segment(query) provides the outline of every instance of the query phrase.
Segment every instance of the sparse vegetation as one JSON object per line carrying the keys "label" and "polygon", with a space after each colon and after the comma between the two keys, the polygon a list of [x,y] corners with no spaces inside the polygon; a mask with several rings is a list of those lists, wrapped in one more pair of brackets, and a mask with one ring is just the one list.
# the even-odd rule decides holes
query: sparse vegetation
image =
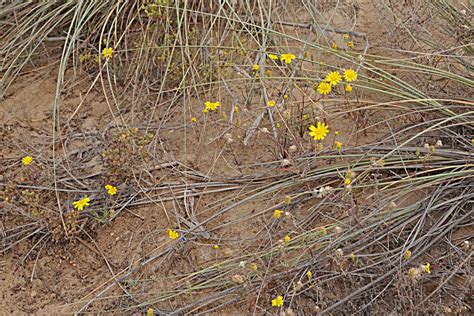
{"label": "sparse vegetation", "polygon": [[[126,1],[10,2],[0,5],[2,73],[0,208],[3,263],[2,308],[6,312],[156,314],[216,313],[235,314],[387,314],[470,314],[472,307],[472,236],[474,188],[473,34],[471,1],[274,1],[270,0],[238,1],[146,0]],[[30,84],[40,81],[38,94],[48,95],[47,101],[35,94],[26,104],[19,102]]]}

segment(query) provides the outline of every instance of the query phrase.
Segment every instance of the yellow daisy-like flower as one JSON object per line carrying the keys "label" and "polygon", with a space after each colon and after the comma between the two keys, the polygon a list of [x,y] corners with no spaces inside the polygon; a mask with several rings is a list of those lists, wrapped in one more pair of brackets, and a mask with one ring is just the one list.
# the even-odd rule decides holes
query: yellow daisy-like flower
{"label": "yellow daisy-like flower", "polygon": [[254,64],[252,67],[252,68],[254,71],[258,71],[259,69],[259,65],[258,64]]}
{"label": "yellow daisy-like flower", "polygon": [[352,82],[356,80],[358,76],[356,72],[352,69],[346,69],[348,70],[344,70],[344,77],[346,82]]}
{"label": "yellow daisy-like flower", "polygon": [[333,42],[331,46],[333,50],[334,49],[337,49],[337,44]]}
{"label": "yellow daisy-like flower", "polygon": [[337,130],[333,132],[335,133],[334,134],[337,136],[339,135],[339,131]]}
{"label": "yellow daisy-like flower", "polygon": [[108,194],[112,196],[116,194],[117,192],[117,187],[116,187],[112,185],[108,184],[105,186],[105,190],[106,189]]}
{"label": "yellow daisy-like flower", "polygon": [[330,93],[332,89],[331,84],[323,81],[323,82],[320,83],[317,88],[318,93],[322,94],[320,95],[325,95]]}
{"label": "yellow daisy-like flower", "polygon": [[278,58],[278,56],[274,54],[268,54],[268,57],[272,60],[277,60]]}
{"label": "yellow daisy-like flower", "polygon": [[82,211],[84,208],[85,207],[90,205],[90,200],[87,195],[85,197],[77,201],[74,201],[73,204],[74,208],[80,211]]}
{"label": "yellow daisy-like flower", "polygon": [[283,97],[286,101],[289,97],[286,93]]}
{"label": "yellow daisy-like flower", "polygon": [[291,64],[292,60],[296,58],[297,57],[293,54],[290,53],[286,54],[282,54],[280,58],[281,61],[283,62],[283,61],[287,64]]}
{"label": "yellow daisy-like flower", "polygon": [[284,301],[282,296],[277,296],[276,298],[271,301],[272,305],[272,306],[276,307],[280,307],[283,306]]}
{"label": "yellow daisy-like flower", "polygon": [[170,239],[174,240],[178,238],[179,237],[179,233],[176,231],[169,228],[167,228],[167,232]]}
{"label": "yellow daisy-like flower", "polygon": [[196,117],[192,117],[191,120],[193,123],[197,122],[197,118]]}
{"label": "yellow daisy-like flower", "polygon": [[342,142],[336,141],[334,143],[335,148],[339,151],[341,151],[342,147]]}
{"label": "yellow daisy-like flower", "polygon": [[272,107],[274,107],[276,103],[275,102],[274,100],[270,100],[267,102],[267,106]]}
{"label": "yellow daisy-like flower", "polygon": [[313,275],[311,271],[307,271],[306,274],[306,275],[309,280],[312,276]]}
{"label": "yellow daisy-like flower", "polygon": [[235,106],[234,111],[234,113],[238,114],[239,112],[239,107],[237,106]]}
{"label": "yellow daisy-like flower", "polygon": [[209,111],[213,111],[218,110],[216,109],[220,106],[220,102],[218,101],[214,102],[206,101],[205,104],[205,108],[206,106],[205,110]]}
{"label": "yellow daisy-like flower", "polygon": [[405,260],[409,260],[410,259],[412,254],[411,251],[407,249],[404,254],[404,258]]}
{"label": "yellow daisy-like flower", "polygon": [[310,131],[309,134],[311,136],[315,139],[313,140],[323,140],[329,131],[328,127],[325,123],[317,122],[316,126],[312,125],[309,128]]}
{"label": "yellow daisy-like flower", "polygon": [[350,84],[346,84],[345,89],[346,92],[350,93],[353,89],[353,88]]}
{"label": "yellow daisy-like flower", "polygon": [[289,235],[287,235],[283,238],[283,242],[286,244],[288,244],[290,242],[291,238]]}
{"label": "yellow daisy-like flower", "polygon": [[278,209],[274,211],[273,217],[277,219],[280,218],[283,212],[282,210],[278,210]]}
{"label": "yellow daisy-like flower", "polygon": [[217,250],[218,248],[219,250],[219,245],[213,245],[213,249]]}
{"label": "yellow daisy-like flower", "polygon": [[343,35],[343,37],[345,40],[349,39],[349,33],[348,35],[347,33]]}
{"label": "yellow daisy-like flower", "polygon": [[25,164],[25,166],[31,164],[33,160],[34,159],[30,156],[26,156],[22,158],[22,162],[24,166]]}
{"label": "yellow daisy-like flower", "polygon": [[101,54],[104,59],[113,58],[113,54],[114,52],[113,48],[109,47],[107,47],[103,49]]}
{"label": "yellow daisy-like flower", "polygon": [[346,185],[350,185],[351,183],[351,179],[347,177],[346,177],[344,181],[345,186]]}
{"label": "yellow daisy-like flower", "polygon": [[354,42],[352,41],[348,41],[347,44],[348,47],[353,48],[354,48]]}
{"label": "yellow daisy-like flower", "polygon": [[335,71],[328,73],[325,79],[325,81],[329,82],[331,85],[335,85],[339,83],[342,79],[342,78],[339,72],[338,71]]}

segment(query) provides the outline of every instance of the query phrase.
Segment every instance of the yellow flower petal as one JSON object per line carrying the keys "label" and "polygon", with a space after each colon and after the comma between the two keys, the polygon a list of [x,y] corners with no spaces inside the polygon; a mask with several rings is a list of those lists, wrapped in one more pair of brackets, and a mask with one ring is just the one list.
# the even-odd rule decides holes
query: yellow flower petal
{"label": "yellow flower petal", "polygon": [[316,126],[312,125],[308,128],[310,129],[309,135],[313,137],[315,141],[316,140],[323,140],[326,136],[329,131],[328,127],[325,123],[319,122],[318,121]]}
{"label": "yellow flower petal", "polygon": [[356,72],[352,69],[346,69],[348,70],[344,70],[344,78],[346,82],[352,82],[356,80],[358,76]]}
{"label": "yellow flower petal", "polygon": [[328,73],[325,79],[325,81],[329,82],[331,85],[335,85],[339,83],[342,79],[342,78],[339,72],[338,71],[335,71]]}
{"label": "yellow flower petal", "polygon": [[284,301],[282,296],[277,296],[276,298],[271,301],[272,305],[272,306],[276,307],[280,307],[283,306]]}
{"label": "yellow flower petal", "polygon": [[289,53],[287,54],[282,54],[280,58],[280,60],[286,62],[284,63],[289,64],[297,57],[293,54]]}
{"label": "yellow flower petal", "polygon": [[325,95],[330,93],[332,89],[331,84],[324,81],[318,85],[317,90],[321,95]]}
{"label": "yellow flower petal", "polygon": [[31,156],[26,156],[22,158],[22,161],[23,165],[28,165],[32,163],[33,159]]}

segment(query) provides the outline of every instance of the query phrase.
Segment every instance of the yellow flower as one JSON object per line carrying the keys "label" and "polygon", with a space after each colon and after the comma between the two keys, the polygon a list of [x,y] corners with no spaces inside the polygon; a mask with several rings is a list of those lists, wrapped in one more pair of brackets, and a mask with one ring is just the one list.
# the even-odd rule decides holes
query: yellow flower
{"label": "yellow flower", "polygon": [[341,151],[342,147],[342,142],[336,141],[334,143],[335,148],[339,151]]}
{"label": "yellow flower", "polygon": [[238,114],[239,113],[239,109],[238,106],[235,106],[234,111],[234,113]]}
{"label": "yellow flower", "polygon": [[328,83],[323,81],[318,85],[317,90],[321,95],[325,95],[330,93],[332,89],[331,84]]}
{"label": "yellow flower", "polygon": [[344,77],[347,83],[348,82],[352,82],[356,80],[358,76],[356,72],[352,69],[347,69],[349,70],[344,70]]}
{"label": "yellow flower", "polygon": [[108,184],[105,186],[105,190],[106,189],[108,194],[112,196],[116,194],[117,192],[117,187],[116,187],[112,185]]}
{"label": "yellow flower", "polygon": [[215,102],[206,101],[205,104],[205,108],[206,106],[205,110],[210,111],[208,110],[213,111],[218,110],[216,109],[220,106],[220,102],[219,101]]}
{"label": "yellow flower", "polygon": [[333,132],[335,133],[334,134],[337,136],[339,135],[339,131],[337,130]]}
{"label": "yellow flower", "polygon": [[82,211],[84,208],[85,207],[90,205],[90,200],[86,195],[85,197],[77,201],[74,201],[73,204],[74,208],[75,208],[80,211]]}
{"label": "yellow flower", "polygon": [[426,265],[424,265],[424,271],[429,274],[431,274],[431,268],[430,263],[426,263]]}
{"label": "yellow flower", "polygon": [[313,275],[311,271],[307,271],[306,274],[306,275],[309,280],[312,276]]}
{"label": "yellow flower", "polygon": [[30,156],[26,156],[22,158],[22,162],[24,166],[25,164],[25,166],[31,164],[33,160],[34,159]]}
{"label": "yellow flower", "polygon": [[267,103],[268,106],[270,107],[274,107],[275,105],[275,101],[273,100],[269,100]]}
{"label": "yellow flower", "polygon": [[316,127],[313,125],[310,126],[309,129],[310,130],[309,135],[313,137],[315,141],[316,140],[323,140],[329,131],[328,127],[325,123],[317,122]]}
{"label": "yellow flower", "polygon": [[345,186],[346,185],[350,185],[351,183],[351,179],[347,177],[346,177],[344,181]]}
{"label": "yellow flower", "polygon": [[404,254],[404,256],[405,260],[409,260],[410,259],[412,254],[410,250],[407,249]]}
{"label": "yellow flower", "polygon": [[272,305],[272,306],[276,307],[280,307],[283,306],[284,301],[282,296],[277,296],[276,298],[271,301]]}
{"label": "yellow flower", "polygon": [[259,65],[258,64],[254,64],[252,67],[252,68],[254,71],[258,71],[259,69]]}
{"label": "yellow flower", "polygon": [[304,120],[307,120],[308,119],[308,115],[306,114],[304,114],[303,117]]}
{"label": "yellow flower", "polygon": [[193,123],[197,122],[197,118],[196,117],[192,117],[191,120]]}
{"label": "yellow flower", "polygon": [[150,306],[147,311],[147,316],[153,316],[154,315],[154,311]]}
{"label": "yellow flower", "polygon": [[291,238],[289,235],[286,235],[283,239],[284,243],[287,244],[290,242]]}
{"label": "yellow flower", "polygon": [[278,58],[278,56],[274,54],[268,54],[268,57],[272,60],[277,60]]}
{"label": "yellow flower", "polygon": [[274,211],[273,217],[276,219],[280,218],[282,213],[284,212],[282,210],[278,210],[278,209]]}
{"label": "yellow flower", "polygon": [[213,247],[215,250],[219,249],[219,245],[215,244],[217,245],[213,245]]}
{"label": "yellow flower", "polygon": [[280,58],[280,60],[285,62],[287,64],[291,64],[289,63],[293,62],[291,61],[297,57],[293,54],[290,53],[286,54],[282,54]]}
{"label": "yellow flower", "polygon": [[286,101],[289,97],[286,93],[283,97]]}
{"label": "yellow flower", "polygon": [[287,205],[291,204],[292,199],[291,196],[287,195],[285,197],[284,203]]}
{"label": "yellow flower", "polygon": [[337,49],[337,44],[333,42],[331,46],[333,49]]}
{"label": "yellow flower", "polygon": [[353,48],[354,46],[354,42],[352,41],[348,41],[347,44],[348,47]]}
{"label": "yellow flower", "polygon": [[474,145],[474,138],[471,139],[471,144]]}
{"label": "yellow flower", "polygon": [[107,47],[102,50],[102,57],[106,59],[111,58],[113,58],[113,52],[114,52],[113,48],[109,47]]}
{"label": "yellow flower", "polygon": [[345,40],[349,39],[349,33],[348,35],[347,33],[343,35],[343,37]]}
{"label": "yellow flower", "polygon": [[350,93],[353,89],[353,88],[350,84],[346,84],[345,89],[346,92]]}
{"label": "yellow flower", "polygon": [[325,81],[329,82],[331,85],[335,85],[339,83],[342,79],[342,78],[339,72],[338,71],[335,71],[328,73],[325,79]]}
{"label": "yellow flower", "polygon": [[174,240],[178,238],[179,237],[179,233],[176,231],[169,228],[167,228],[167,232],[170,239]]}

